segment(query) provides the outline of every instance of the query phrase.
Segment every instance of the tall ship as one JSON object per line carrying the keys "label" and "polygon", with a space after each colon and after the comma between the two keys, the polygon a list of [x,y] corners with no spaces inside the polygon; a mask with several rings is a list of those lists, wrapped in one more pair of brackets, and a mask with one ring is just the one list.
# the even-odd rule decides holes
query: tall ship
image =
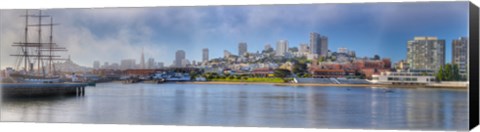
{"label": "tall ship", "polygon": [[[30,14],[28,10],[26,10],[25,15],[20,16],[25,19],[24,36],[23,41],[15,42],[11,45],[17,48],[18,53],[11,54],[11,56],[16,58],[15,66],[13,67],[6,68],[3,72],[0,85],[2,97],[21,96],[21,97],[28,96],[39,96],[62,95],[76,95],[83,96],[85,92],[86,83],[72,82],[66,82],[62,81],[60,73],[56,70],[55,71],[54,61],[65,60],[61,58],[61,56],[55,53],[68,51],[66,49],[53,42],[53,26],[58,25],[53,23],[53,17],[43,14],[40,9],[37,14]],[[47,40],[41,40],[45,26],[49,28],[49,35]],[[43,21],[50,19],[50,23],[43,23]],[[35,34],[32,36],[29,34]]]}
{"label": "tall ship", "polygon": [[[38,14],[30,14],[29,10],[25,10],[25,15],[20,16],[25,19],[24,36],[24,40],[19,42],[14,42],[12,46],[17,47],[17,53],[10,55],[16,58],[15,69],[11,68],[6,68],[6,76],[4,80],[11,83],[58,83],[61,81],[59,73],[55,70],[54,61],[63,60],[60,55],[56,55],[57,52],[63,52],[67,51],[65,47],[61,47],[57,44],[53,42],[53,26],[58,25],[58,24],[53,23],[53,17],[48,15],[42,14],[42,10],[38,10]],[[49,27],[49,33],[48,40],[42,40],[43,31],[45,27]],[[42,21],[50,19],[50,23],[45,23]],[[35,34],[37,36],[30,36],[31,33]],[[32,38],[37,40],[31,40]]]}

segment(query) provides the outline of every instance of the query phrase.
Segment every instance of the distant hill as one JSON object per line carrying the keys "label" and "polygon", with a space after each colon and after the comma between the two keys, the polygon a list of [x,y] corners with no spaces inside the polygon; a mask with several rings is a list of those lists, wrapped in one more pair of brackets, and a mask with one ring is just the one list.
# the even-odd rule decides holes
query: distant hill
{"label": "distant hill", "polygon": [[66,62],[60,63],[56,63],[54,64],[55,68],[57,71],[66,72],[87,72],[92,70],[93,69],[88,67],[82,66],[81,66],[75,63],[74,63],[70,58],[65,61]]}

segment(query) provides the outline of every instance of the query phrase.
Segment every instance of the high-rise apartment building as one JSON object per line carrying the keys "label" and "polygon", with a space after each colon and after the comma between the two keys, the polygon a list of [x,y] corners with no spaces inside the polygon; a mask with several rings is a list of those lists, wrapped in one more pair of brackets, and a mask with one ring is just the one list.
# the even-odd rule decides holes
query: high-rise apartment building
{"label": "high-rise apartment building", "polygon": [[208,48],[204,48],[202,51],[202,60],[203,62],[207,62],[209,59],[209,49]]}
{"label": "high-rise apartment building", "polygon": [[438,71],[440,67],[444,65],[445,63],[445,40],[440,40],[436,37],[414,37],[414,40],[412,40],[408,41],[407,46],[407,63],[410,64],[410,69],[417,69]]}
{"label": "high-rise apartment building", "polygon": [[324,36],[321,36],[320,34],[313,32],[311,32],[310,35],[310,47],[311,53],[316,54],[320,57],[321,56],[327,57],[328,53],[328,37]]}
{"label": "high-rise apartment building", "polygon": [[457,64],[459,68],[460,75],[464,76],[462,77],[467,77],[468,73],[468,58],[469,60],[468,51],[468,38],[466,37],[461,37],[457,39],[454,39],[452,42],[452,64]]}
{"label": "high-rise apartment building", "polygon": [[246,52],[247,54],[247,43],[243,42],[240,42],[238,48],[238,55],[241,56],[243,56]]}
{"label": "high-rise apartment building", "polygon": [[276,52],[275,52],[276,54],[274,55],[279,56],[285,56],[286,52],[287,54],[288,46],[288,41],[286,40],[279,40],[277,43]]}

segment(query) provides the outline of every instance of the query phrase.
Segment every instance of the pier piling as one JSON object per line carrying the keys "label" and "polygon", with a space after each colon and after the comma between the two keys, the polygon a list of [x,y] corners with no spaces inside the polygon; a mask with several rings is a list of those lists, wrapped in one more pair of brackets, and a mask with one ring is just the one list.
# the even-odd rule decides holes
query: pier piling
{"label": "pier piling", "polygon": [[82,91],[82,95],[80,96],[84,96],[85,94],[85,87],[81,87]]}

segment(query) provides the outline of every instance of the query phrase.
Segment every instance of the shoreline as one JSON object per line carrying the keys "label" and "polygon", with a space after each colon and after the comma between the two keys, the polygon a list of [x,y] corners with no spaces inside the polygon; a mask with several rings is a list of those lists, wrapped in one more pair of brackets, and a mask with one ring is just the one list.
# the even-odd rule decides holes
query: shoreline
{"label": "shoreline", "polygon": [[330,84],[310,83],[280,83],[260,82],[239,82],[213,81],[207,81],[203,82],[176,82],[179,84],[215,84],[236,85],[241,85],[258,84],[265,85],[286,86],[308,86],[325,87],[329,87],[333,86],[338,87],[373,87],[394,88],[422,88],[441,89],[461,89],[468,90],[468,87],[458,86],[457,87],[451,86],[437,86],[417,85],[403,85],[383,84]]}

